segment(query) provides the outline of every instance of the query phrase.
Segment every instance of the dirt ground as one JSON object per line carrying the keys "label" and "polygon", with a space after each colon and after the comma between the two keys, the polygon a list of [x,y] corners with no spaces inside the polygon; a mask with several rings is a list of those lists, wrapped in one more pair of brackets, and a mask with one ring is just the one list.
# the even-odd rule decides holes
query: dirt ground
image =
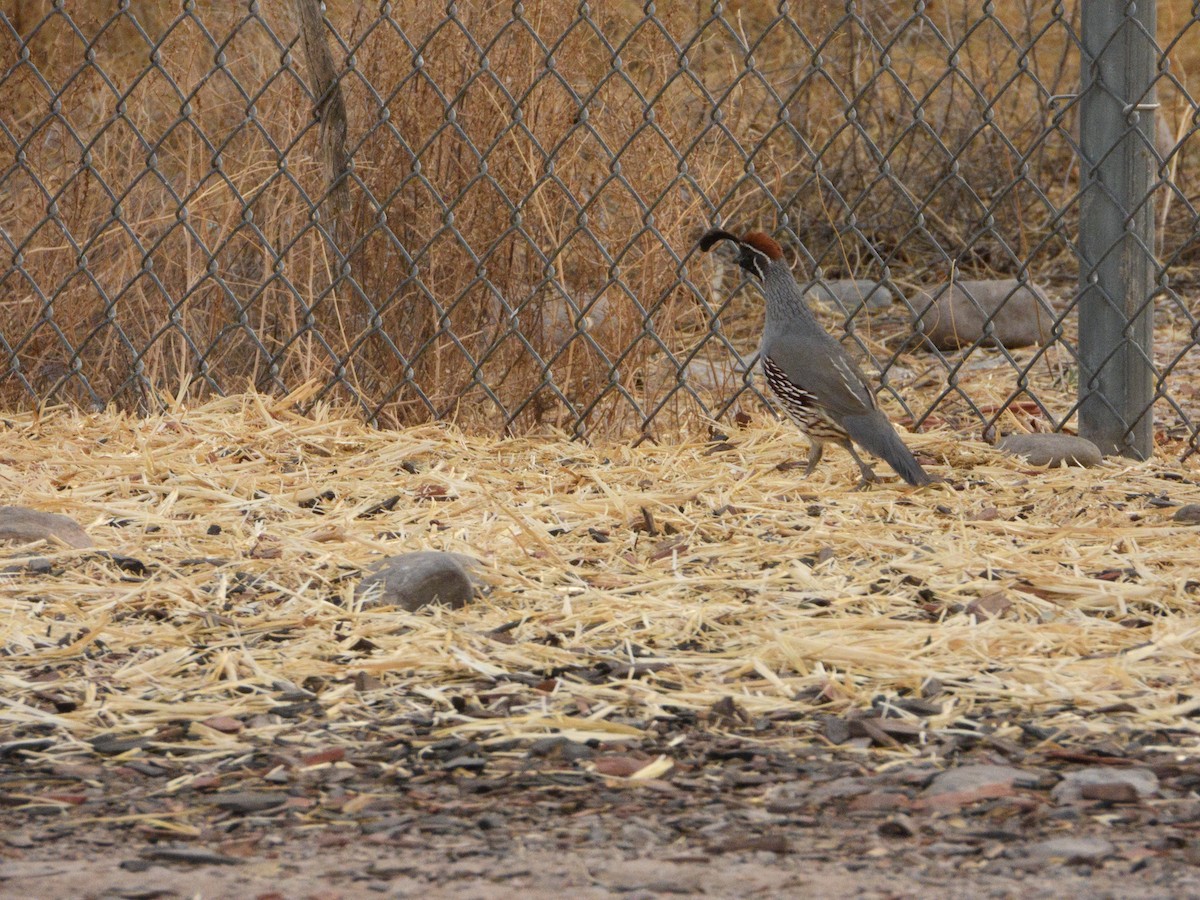
{"label": "dirt ground", "polygon": [[[266,898],[439,897],[719,897],[1060,897],[1082,892],[1097,897],[1200,897],[1200,801],[1193,795],[1200,769],[1168,751],[1136,746],[1063,749],[1029,727],[1022,742],[990,741],[986,734],[947,736],[959,772],[978,774],[959,789],[938,794],[929,783],[946,764],[880,752],[772,747],[770,726],[754,737],[719,739],[673,724],[652,742],[615,753],[567,741],[486,751],[449,740],[418,750],[385,739],[334,761],[281,763],[287,750],[266,746],[193,791],[170,792],[171,771],[146,759],[38,766],[9,744],[3,773],[7,828],[0,844],[0,894],[7,897],[245,897]],[[1139,798],[1102,780],[1092,799],[1067,800],[1053,790],[1069,772],[1120,773],[1145,769],[1158,780],[1154,798]],[[594,772],[597,761],[650,760],[664,752],[680,761],[671,779],[623,779]],[[980,764],[999,764],[1029,775],[1009,787],[981,775]],[[403,784],[394,775],[397,758],[424,760]]]}
{"label": "dirt ground", "polygon": [[[70,516],[82,525],[78,549],[11,547],[0,567],[0,896],[49,898],[658,897],[1200,897],[1198,531],[1200,467],[1165,450],[1155,462],[1047,472],[947,433],[912,436],[925,463],[947,481],[914,492],[892,482],[858,493],[849,457],[837,455],[807,482],[796,477],[800,440],[774,423],[748,425],[720,438],[632,448],[530,438],[478,441],[436,428],[380,434],[348,418],[315,420],[245,397],[158,419],[65,416],[12,419],[0,432],[0,475],[6,502]],[[354,592],[363,572],[384,556],[421,548],[482,556],[488,587],[461,609],[371,606]]]}

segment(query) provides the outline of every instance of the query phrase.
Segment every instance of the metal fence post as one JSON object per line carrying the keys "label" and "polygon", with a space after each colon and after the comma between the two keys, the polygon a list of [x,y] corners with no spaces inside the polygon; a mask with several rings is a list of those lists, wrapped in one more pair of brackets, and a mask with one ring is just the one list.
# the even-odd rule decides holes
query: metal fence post
{"label": "metal fence post", "polygon": [[1078,243],[1079,263],[1080,434],[1094,441],[1104,453],[1118,453],[1140,459],[1149,458],[1153,448],[1153,403],[1155,386],[1152,354],[1155,224],[1152,186],[1156,167],[1154,147],[1155,122],[1156,12],[1154,0],[1090,0],[1082,4],[1080,145],[1083,185]]}

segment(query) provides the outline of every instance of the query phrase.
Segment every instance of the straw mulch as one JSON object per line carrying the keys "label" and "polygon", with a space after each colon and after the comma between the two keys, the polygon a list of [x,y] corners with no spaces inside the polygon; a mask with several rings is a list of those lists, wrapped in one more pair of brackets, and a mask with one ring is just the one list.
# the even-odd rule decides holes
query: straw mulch
{"label": "straw mulch", "polygon": [[[822,741],[821,718],[871,706],[875,697],[931,696],[943,709],[926,720],[933,731],[989,719],[1000,738],[1032,720],[1067,739],[1139,731],[1194,733],[1200,656],[1200,531],[1172,519],[1177,504],[1200,502],[1199,466],[1166,453],[1147,465],[1113,460],[1096,469],[1037,470],[948,431],[911,435],[908,440],[948,483],[914,491],[895,481],[858,493],[850,457],[835,449],[809,481],[789,464],[804,457],[805,445],[793,428],[759,417],[721,442],[591,446],[557,437],[483,438],[436,426],[381,433],[333,410],[294,414],[294,400],[241,396],[149,419],[64,412],[10,417],[0,429],[0,501],[74,516],[109,554],[42,546],[5,549],[0,578],[0,734],[7,740],[51,735],[58,750],[87,750],[89,740],[133,737],[205,759],[237,755],[253,743],[349,742],[373,727],[423,720],[439,735],[485,742],[559,735],[618,741],[646,734],[656,717],[698,714],[715,731],[777,721],[757,739],[774,743]],[[384,555],[431,547],[477,556],[489,587],[475,604],[460,610],[361,609],[353,593],[361,569]],[[51,561],[49,573],[19,567],[32,554]],[[746,717],[710,714],[721,701]]]}

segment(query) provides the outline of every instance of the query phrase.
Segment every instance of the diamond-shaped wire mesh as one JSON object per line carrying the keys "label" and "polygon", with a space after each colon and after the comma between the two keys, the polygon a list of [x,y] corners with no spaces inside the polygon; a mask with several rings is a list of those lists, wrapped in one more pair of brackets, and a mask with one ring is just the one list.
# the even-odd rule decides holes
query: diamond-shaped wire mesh
{"label": "diamond-shaped wire mesh", "polygon": [[[764,227],[786,244],[824,322],[878,372],[888,404],[917,425],[1060,427],[1078,413],[1081,39],[1078,3],[643,4],[487,3],[346,2],[129,4],[28,2],[0,17],[0,243],[0,404],[70,402],[153,410],[174,399],[243,390],[294,392],[298,402],[349,401],[382,426],[453,417],[466,426],[519,430],[550,425],[579,434],[654,434],[726,416],[759,403],[752,366],[762,308],[728,257],[697,255],[694,241],[707,226]],[[1158,0],[1154,203],[1156,307],[1153,365],[1158,428],[1197,446],[1197,358],[1200,258],[1200,90],[1200,14],[1192,3]],[[994,341],[1005,313],[984,313],[981,333],[948,343],[921,337],[929,301],[962,279],[1016,279],[1001,296],[1043,291],[1044,341],[1008,349]],[[848,293],[831,279],[866,280],[867,303]]]}

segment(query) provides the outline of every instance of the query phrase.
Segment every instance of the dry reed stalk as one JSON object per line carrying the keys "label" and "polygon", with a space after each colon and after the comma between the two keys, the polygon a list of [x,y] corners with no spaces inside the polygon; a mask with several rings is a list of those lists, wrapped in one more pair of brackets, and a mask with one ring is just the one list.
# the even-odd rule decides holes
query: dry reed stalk
{"label": "dry reed stalk", "polygon": [[[729,696],[752,716],[787,710],[796,720],[760,738],[779,743],[813,740],[818,714],[870,707],[874,697],[912,694],[935,678],[946,691],[931,727],[946,728],[989,710],[992,717],[1032,715],[1067,736],[1106,733],[1129,724],[1195,730],[1178,697],[1194,683],[1200,660],[1200,616],[1196,607],[1195,528],[1173,522],[1171,503],[1200,502],[1197,462],[1110,463],[1093,470],[1036,471],[948,430],[909,436],[910,443],[956,484],[915,491],[888,486],[856,493],[851,462],[837,454],[808,482],[783,465],[803,456],[794,430],[768,422],[737,429],[725,446],[690,440],[661,445],[583,444],[552,434],[505,439],[470,437],[449,427],[421,426],[387,434],[363,427],[353,413],[318,405],[312,418],[293,412],[304,394],[282,400],[243,395],[140,419],[118,414],[19,414],[0,433],[0,500],[77,517],[103,548],[144,563],[145,571],[87,552],[17,547],[6,566],[37,553],[51,561],[53,574],[6,570],[0,576],[0,734],[6,739],[51,732],[64,747],[108,733],[149,737],[160,751],[233,758],[265,739],[304,743],[312,725],[278,716],[279,694],[306,685],[321,712],[319,741],[352,742],[366,722],[412,713],[433,716],[443,732],[487,740],[558,733],[607,741],[638,738],[651,718],[675,709],[703,712]],[[486,597],[461,611],[362,609],[352,600],[356,571],[383,555],[426,547],[479,555],[491,587]],[[994,619],[975,619],[968,604],[1000,591],[1011,605]],[[233,735],[197,724],[212,716],[237,717],[247,728]],[[1137,709],[1119,717],[1096,712],[1119,702]],[[500,702],[502,716],[470,711]],[[380,683],[360,690],[362,672]]]}
{"label": "dry reed stalk", "polygon": [[[675,4],[648,22],[639,4],[612,3],[581,26],[573,4],[531,3],[518,21],[503,4],[459,3],[452,23],[412,0],[401,0],[378,22],[358,4],[330,4],[329,20],[355,49],[356,69],[341,73],[354,182],[346,185],[351,234],[345,273],[310,214],[328,185],[319,131],[303,88],[297,22],[280,10],[246,21],[240,7],[208,5],[191,17],[146,4],[114,18],[104,3],[71,3],[70,19],[96,48],[96,67],[83,65],[77,32],[45,2],[23,5],[15,27],[29,38],[30,66],[18,66],[0,86],[0,109],[25,158],[0,182],[0,224],[24,256],[0,300],[3,334],[22,366],[0,386],[6,404],[28,404],[32,394],[146,410],[245,386],[276,393],[313,379],[329,381],[323,399],[361,398],[363,412],[390,426],[453,416],[464,426],[513,429],[564,427],[613,434],[643,430],[646,410],[657,410],[656,430],[695,427],[700,409],[673,359],[725,363],[729,352],[709,339],[717,326],[741,352],[751,349],[756,308],[749,296],[698,296],[689,256],[697,230],[715,218],[774,227],[780,211],[825,274],[884,275],[907,285],[943,275],[952,258],[963,271],[1011,273],[1008,245],[1039,278],[1063,280],[1072,269],[1049,208],[1070,204],[1070,116],[1047,123],[1046,95],[1071,92],[1074,51],[1063,22],[1075,22],[1077,7],[997,5],[978,28],[976,6],[955,0],[915,19],[884,4],[861,13],[871,34],[892,38],[887,60],[838,4],[813,4],[784,20],[750,5],[729,12],[732,29]],[[1174,78],[1160,87],[1180,145],[1171,161],[1182,196],[1195,196],[1197,142],[1185,93],[1199,44],[1184,40],[1171,47]],[[1179,270],[1195,264],[1186,204],[1176,202],[1167,223],[1165,250]],[[1160,2],[1164,36],[1182,30],[1189,4]],[[239,26],[220,67],[198,20],[219,43]],[[903,338],[911,325],[897,321],[877,335]],[[298,77],[278,75],[282,57]],[[882,152],[893,177],[879,178]],[[652,122],[641,98],[654,99]]]}

